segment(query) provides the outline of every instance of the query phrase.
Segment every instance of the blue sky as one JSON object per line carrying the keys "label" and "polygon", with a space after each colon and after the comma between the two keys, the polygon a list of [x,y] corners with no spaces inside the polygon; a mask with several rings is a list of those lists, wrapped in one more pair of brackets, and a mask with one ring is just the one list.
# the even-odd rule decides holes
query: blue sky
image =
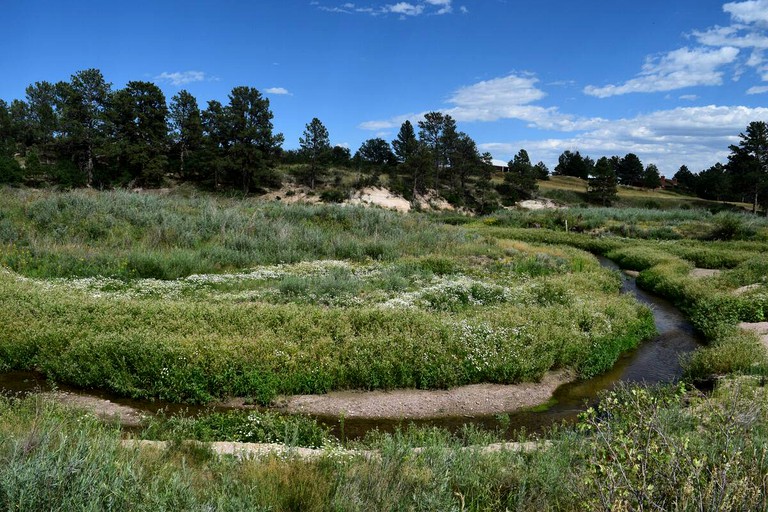
{"label": "blue sky", "polygon": [[0,41],[0,99],[24,98],[24,87],[35,82],[67,80],[77,70],[98,67],[116,89],[131,80],[150,80],[160,85],[169,99],[183,88],[195,95],[203,109],[212,98],[226,103],[228,92],[237,85],[255,86],[270,99],[276,130],[285,134],[285,148],[295,148],[306,124],[316,116],[328,127],[333,144],[348,145],[353,153],[367,137],[393,139],[405,118],[415,121],[424,113],[436,109],[451,114],[483,150],[506,162],[521,148],[553,167],[562,150],[576,150],[593,157],[634,152],[669,176],[684,163],[696,172],[726,159],[728,148],[751,121],[768,119],[768,0],[724,1],[700,0],[408,0],[361,0],[161,1],[114,2],[11,0],[3,2]]}

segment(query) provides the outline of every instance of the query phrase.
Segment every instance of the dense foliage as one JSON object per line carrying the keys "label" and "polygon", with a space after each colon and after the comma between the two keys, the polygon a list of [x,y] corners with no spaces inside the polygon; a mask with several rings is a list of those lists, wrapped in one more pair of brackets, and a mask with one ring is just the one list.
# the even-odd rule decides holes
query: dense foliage
{"label": "dense foliage", "polygon": [[[196,509],[323,510],[762,510],[767,507],[768,356],[756,336],[736,328],[740,321],[764,321],[767,313],[768,222],[753,216],[690,210],[671,211],[601,208],[530,212],[507,211],[453,228],[420,217],[349,208],[270,205],[212,197],[164,197],[116,192],[39,192],[4,190],[0,221],[6,270],[1,276],[0,361],[4,368],[37,368],[57,380],[134,395],[203,402],[220,393],[243,393],[266,403],[278,392],[315,392],[342,387],[443,386],[466,382],[511,382],[534,379],[549,367],[570,367],[588,376],[611,366],[616,356],[649,332],[650,316],[632,300],[616,294],[618,276],[600,268],[587,249],[640,272],[637,283],[675,302],[709,341],[685,363],[689,381],[720,379],[708,396],[680,383],[658,388],[620,387],[608,393],[573,426],[554,427],[532,445],[500,445],[504,432],[484,432],[468,427],[453,435],[437,429],[411,428],[342,445],[313,420],[253,411],[155,419],[139,436],[168,441],[164,448],[121,443],[119,431],[84,413],[63,408],[38,397],[0,400],[0,507],[12,510]],[[322,448],[310,453],[289,450],[244,460],[214,455],[206,445],[187,443],[183,439],[273,442]],[[151,253],[155,265],[122,270],[131,246]],[[176,246],[185,247],[201,275],[171,264]],[[721,271],[703,279],[690,274],[694,265]],[[213,245],[231,249],[203,259]],[[383,250],[372,253],[364,249],[374,242]],[[48,254],[39,262],[24,253]],[[101,223],[88,224],[84,210]]]}
{"label": "dense foliage", "polygon": [[315,393],[344,388],[445,387],[474,382],[516,382],[538,380],[550,369],[569,368],[587,377],[607,370],[621,353],[654,332],[650,313],[617,292],[619,281],[583,252],[500,243],[464,230],[434,224],[422,217],[355,208],[269,204],[208,198],[158,197],[119,192],[32,193],[8,190],[3,197],[5,245],[0,246],[0,256],[10,270],[0,276],[2,303],[1,369],[39,369],[53,379],[83,387],[106,388],[124,395],[202,402],[226,395],[243,395],[267,403],[278,393]]}
{"label": "dense foliage", "polygon": [[[456,122],[449,114],[428,111],[415,127],[407,120],[391,143],[379,137],[364,141],[354,155],[346,148],[332,145],[330,135],[320,119],[313,118],[298,141],[299,149],[284,150],[282,134],[274,133],[269,100],[253,87],[233,87],[226,104],[213,100],[202,109],[194,96],[184,89],[167,101],[161,89],[151,82],[129,81],[124,88],[115,90],[97,68],[79,71],[64,83],[37,82],[26,89],[26,100],[0,101],[0,183],[76,187],[150,187],[183,182],[214,190],[237,190],[247,195],[279,187],[288,176],[314,190],[318,184],[329,203],[347,199],[350,189],[383,184],[410,200],[433,191],[454,205],[485,214],[537,195],[537,180],[547,179],[549,171],[541,161],[534,166],[523,148],[506,166],[494,167],[490,153],[480,153],[474,139],[458,129]],[[615,184],[649,189],[664,188],[711,199],[752,203],[754,213],[768,201],[768,133],[765,122],[752,122],[740,136],[740,144],[731,146],[727,165],[718,164],[695,175],[683,165],[673,178],[664,177],[652,162],[645,167],[635,153],[594,159],[568,149],[560,155],[554,174],[589,180],[587,201],[605,206],[613,203]]]}
{"label": "dense foliage", "polygon": [[214,190],[238,190],[245,194],[279,187],[287,173],[314,190],[317,184],[332,188],[330,197],[345,196],[338,173],[330,180],[329,168],[341,169],[350,174],[357,172],[356,186],[376,185],[383,175],[394,190],[410,198],[434,189],[457,205],[482,210],[498,207],[498,196],[490,184],[490,154],[481,155],[473,139],[459,130],[451,116],[431,111],[419,124],[419,136],[408,121],[392,144],[381,138],[366,140],[353,157],[348,148],[332,147],[328,131],[319,119],[313,118],[300,138],[298,150],[282,150],[283,136],[274,132],[269,100],[253,87],[233,87],[226,104],[213,100],[202,109],[193,95],[183,89],[168,102],[160,88],[151,82],[132,81],[116,91],[96,68],[76,72],[67,83],[37,82],[27,88],[25,100],[15,99],[9,104],[0,99],[0,183],[72,187],[156,187],[163,184],[184,182]]}

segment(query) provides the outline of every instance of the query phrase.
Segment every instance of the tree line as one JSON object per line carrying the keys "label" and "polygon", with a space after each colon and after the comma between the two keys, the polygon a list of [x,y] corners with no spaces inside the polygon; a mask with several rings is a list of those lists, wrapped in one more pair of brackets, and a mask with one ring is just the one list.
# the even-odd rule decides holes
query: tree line
{"label": "tree line", "polygon": [[[340,175],[329,176],[329,169],[346,169],[357,176],[355,186],[377,185],[384,178],[388,187],[410,199],[434,190],[455,205],[483,212],[536,196],[537,180],[548,179],[549,171],[544,163],[533,164],[524,148],[504,168],[503,180],[493,180],[494,170],[490,153],[481,153],[472,137],[458,130],[455,119],[441,112],[429,112],[415,125],[406,120],[392,142],[378,137],[366,140],[354,154],[347,148],[331,145],[328,130],[317,117],[308,122],[295,150],[284,150],[284,135],[274,132],[269,100],[253,87],[241,86],[232,88],[226,104],[211,99],[202,110],[193,94],[183,89],[167,101],[160,87],[148,81],[129,81],[123,89],[114,89],[97,68],[78,71],[67,82],[38,82],[27,87],[25,100],[0,101],[0,183],[22,183],[32,186],[54,185],[72,187],[158,186],[168,181],[186,182],[216,190],[238,190],[245,194],[280,187],[283,175],[276,169],[282,165],[313,190],[319,183],[336,191],[330,198],[344,198]],[[752,122],[740,136],[741,143],[730,147],[729,160],[694,175],[685,165],[673,176],[677,189],[709,199],[751,202],[754,210],[768,204],[768,129],[765,122]],[[617,184],[657,189],[662,180],[654,163],[644,166],[635,153],[594,160],[577,152],[563,151],[552,174],[578,177],[588,181],[587,199],[607,206],[615,201]]]}
{"label": "tree line", "polygon": [[0,101],[0,174],[4,182],[22,182],[34,185],[54,184],[68,186],[108,187],[121,185],[157,186],[170,177],[183,181],[207,183],[217,189],[223,186],[240,187],[247,193],[253,186],[268,186],[274,183],[273,168],[283,141],[282,135],[274,133],[269,101],[252,87],[234,87],[229,95],[227,106],[212,100],[202,112],[194,96],[184,90],[173,96],[169,104],[160,88],[152,82],[129,81],[123,89],[114,90],[97,68],[76,72],[68,82],[38,82],[26,88],[26,100]]}
{"label": "tree line", "polygon": [[434,189],[454,203],[483,211],[497,204],[501,197],[491,184],[491,155],[481,154],[470,136],[458,130],[454,118],[439,112],[430,112],[415,126],[406,120],[393,142],[379,138],[367,139],[353,156],[348,148],[331,146],[328,131],[318,118],[311,119],[299,140],[299,150],[283,150],[284,136],[274,131],[269,100],[253,87],[241,86],[232,89],[225,104],[212,99],[203,109],[192,94],[183,89],[168,101],[156,83],[130,80],[123,89],[114,89],[98,69],[86,69],[73,74],[68,82],[38,82],[27,87],[25,100],[0,101],[0,182],[73,187],[157,186],[169,180],[192,183],[206,188],[239,190],[246,194],[281,186],[281,175],[276,168],[283,164],[310,188],[329,183],[328,170],[333,167],[356,171],[359,185],[375,184],[380,176],[388,176],[388,185],[410,198]]}
{"label": "tree line", "polygon": [[729,146],[730,153],[726,164],[718,163],[694,175],[684,166],[675,174],[675,178],[682,189],[696,194],[700,197],[713,200],[750,203],[754,214],[760,206],[768,216],[768,123],[761,121],[754,121],[749,124],[744,132],[739,134],[739,144]]}
{"label": "tree line", "polygon": [[[768,123],[761,121],[754,121],[749,124],[744,132],[739,134],[740,143],[729,146],[730,153],[727,164],[718,163],[696,174],[691,171],[683,164],[670,180],[665,180],[664,186],[673,190],[711,200],[751,203],[753,214],[761,207],[768,214]],[[560,156],[552,174],[577,177],[587,181],[587,198],[590,202],[611,206],[617,199],[617,186],[622,185],[654,189],[662,186],[662,177],[657,166],[651,163],[644,167],[639,157],[632,152],[623,156],[600,157],[597,161],[576,151],[565,150]],[[514,180],[523,191],[523,195],[530,196],[535,193],[536,187],[534,176],[537,174],[533,168],[524,166],[525,172],[521,176],[518,165],[515,169],[512,163],[527,159],[527,153],[523,149],[510,164],[510,173],[506,178]]]}

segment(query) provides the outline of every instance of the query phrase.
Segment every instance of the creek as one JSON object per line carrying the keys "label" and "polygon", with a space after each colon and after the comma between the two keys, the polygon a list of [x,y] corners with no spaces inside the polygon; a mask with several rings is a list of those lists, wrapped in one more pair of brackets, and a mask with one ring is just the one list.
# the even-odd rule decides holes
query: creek
{"label": "creek", "polygon": [[580,413],[597,402],[599,394],[621,383],[657,384],[674,382],[682,376],[681,357],[702,346],[703,342],[690,323],[677,308],[664,298],[638,288],[635,278],[626,274],[611,260],[598,256],[599,263],[604,267],[620,273],[622,281],[621,292],[630,294],[652,310],[658,334],[654,338],[623,354],[610,371],[590,379],[573,381],[559,386],[547,407],[499,415],[466,417],[466,416],[411,420],[377,420],[347,418],[340,422],[338,418],[319,418],[325,423],[332,426],[336,435],[351,439],[360,437],[370,430],[377,428],[381,431],[391,432],[405,424],[440,427],[456,432],[468,423],[487,429],[496,429],[504,431],[513,436],[516,430],[524,429],[528,432],[540,432],[553,425],[564,421],[570,423],[575,421]]}
{"label": "creek", "polygon": [[[629,293],[652,310],[658,334],[655,338],[622,355],[609,372],[590,379],[573,381],[560,386],[546,407],[492,416],[464,416],[427,419],[375,419],[318,417],[319,421],[329,426],[337,437],[348,439],[360,438],[373,429],[389,433],[407,424],[439,427],[456,432],[469,423],[488,429],[500,429],[512,436],[516,430],[524,429],[528,432],[539,432],[554,424],[575,421],[579,413],[595,403],[600,393],[622,383],[639,383],[652,384],[673,382],[682,376],[680,357],[698,348],[702,342],[682,313],[667,300],[638,288],[634,278],[622,272],[616,264],[606,258],[598,257],[602,266],[618,272],[622,277],[621,293]],[[88,392],[89,395],[152,414],[162,411],[166,414],[198,414],[213,410],[226,410],[226,408],[175,404],[154,400],[138,400],[122,398],[102,392]],[[31,372],[11,372],[0,375],[0,393],[26,393],[51,390],[51,386],[42,375]],[[57,390],[83,395],[87,393],[60,385]]]}

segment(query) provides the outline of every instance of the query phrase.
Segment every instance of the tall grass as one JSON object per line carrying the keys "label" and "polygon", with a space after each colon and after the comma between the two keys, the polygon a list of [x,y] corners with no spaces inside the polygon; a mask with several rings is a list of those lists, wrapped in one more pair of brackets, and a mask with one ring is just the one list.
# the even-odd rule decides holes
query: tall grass
{"label": "tall grass", "polygon": [[78,191],[62,193],[6,189],[0,196],[0,263],[24,275],[40,277],[101,276],[171,279],[197,273],[209,273],[267,264],[288,263],[318,259],[377,260],[391,261],[403,256],[435,253],[454,254],[458,251],[494,252],[488,243],[464,232],[436,227],[420,216],[405,216],[383,210],[330,206],[286,205],[248,200],[237,201],[216,197],[167,197],[130,193],[125,191],[103,192]]}
{"label": "tall grass", "polygon": [[369,450],[359,456],[330,446],[315,461],[289,455],[270,455],[244,460],[215,456],[203,445],[171,443],[163,450],[122,446],[117,431],[99,424],[92,417],[32,398],[21,401],[0,400],[0,461],[0,507],[4,510],[330,510],[514,510],[527,511],[638,510],[765,510],[768,485],[768,395],[758,380],[737,379],[723,382],[709,399],[679,387],[656,389],[620,388],[604,396],[600,406],[588,411],[577,426],[553,429],[537,450],[525,451],[504,448],[484,449],[487,444],[499,441],[497,435],[468,427],[454,436],[438,429],[409,429],[390,434],[373,434],[353,446]]}
{"label": "tall grass", "polygon": [[159,397],[174,401],[202,402],[228,395],[249,396],[264,404],[280,393],[317,393],[346,388],[370,389],[403,387],[440,388],[476,382],[512,383],[538,380],[547,369],[569,367],[589,376],[606,370],[622,351],[632,347],[653,332],[651,314],[628,298],[617,295],[618,280],[607,271],[595,270],[572,274],[549,275],[525,281],[516,291],[475,282],[470,287],[447,280],[389,306],[333,307],[304,303],[224,302],[210,303],[192,299],[99,297],[84,292],[22,279],[8,273],[0,275],[0,365],[5,369],[39,369],[52,379],[85,388],[103,388],[128,396]]}
{"label": "tall grass", "polygon": [[703,209],[679,209],[663,210],[643,208],[635,208],[576,207],[566,209],[529,211],[509,210],[487,217],[483,222],[487,225],[499,227],[530,228],[584,232],[638,239],[674,240],[689,238],[708,240],[743,240],[758,239],[764,242],[768,237],[768,219],[744,213],[724,212],[716,213]]}
{"label": "tall grass", "polygon": [[[21,273],[0,272],[0,369],[40,368],[55,380],[132,395],[201,402],[233,393],[266,403],[277,393],[320,392],[339,388],[442,387],[463,383],[535,381],[546,369],[568,367],[586,376],[601,372],[653,329],[649,311],[617,293],[619,279],[578,249],[531,244],[561,244],[609,256],[640,273],[638,284],[674,300],[711,343],[686,361],[691,380],[736,372],[759,377],[724,377],[709,398],[679,386],[651,389],[628,387],[611,391],[573,427],[554,427],[547,435],[550,444],[530,452],[477,447],[501,440],[497,435],[468,427],[456,436],[434,429],[407,429],[391,435],[374,433],[355,446],[376,452],[372,457],[339,452],[325,432],[310,420],[247,413],[154,423],[146,437],[274,441],[326,447],[321,459],[308,461],[289,455],[241,461],[213,456],[205,446],[173,442],[162,452],[121,446],[119,432],[82,413],[70,411],[38,399],[0,399],[0,510],[764,510],[768,508],[768,405],[766,352],[754,336],[736,331],[736,322],[765,318],[767,302],[760,290],[736,296],[736,287],[764,283],[766,247],[759,222],[750,241],[702,241],[720,228],[721,238],[739,238],[739,223],[698,212],[575,212],[577,233],[564,231],[562,213],[538,214],[542,229],[523,229],[513,213],[457,228],[436,226],[424,218],[329,207],[287,207],[204,197],[168,198],[120,193],[53,193],[21,190],[0,195],[0,235],[3,261]],[[237,275],[148,284],[135,277],[169,277],[258,266],[246,281]],[[693,279],[688,273],[694,265],[725,270],[717,278]],[[92,285],[53,276],[119,276],[123,281],[94,280]],[[278,265],[320,259],[345,259],[345,264]],[[669,220],[680,240],[670,242],[659,225]],[[153,293],[126,294],[147,286]]]}

